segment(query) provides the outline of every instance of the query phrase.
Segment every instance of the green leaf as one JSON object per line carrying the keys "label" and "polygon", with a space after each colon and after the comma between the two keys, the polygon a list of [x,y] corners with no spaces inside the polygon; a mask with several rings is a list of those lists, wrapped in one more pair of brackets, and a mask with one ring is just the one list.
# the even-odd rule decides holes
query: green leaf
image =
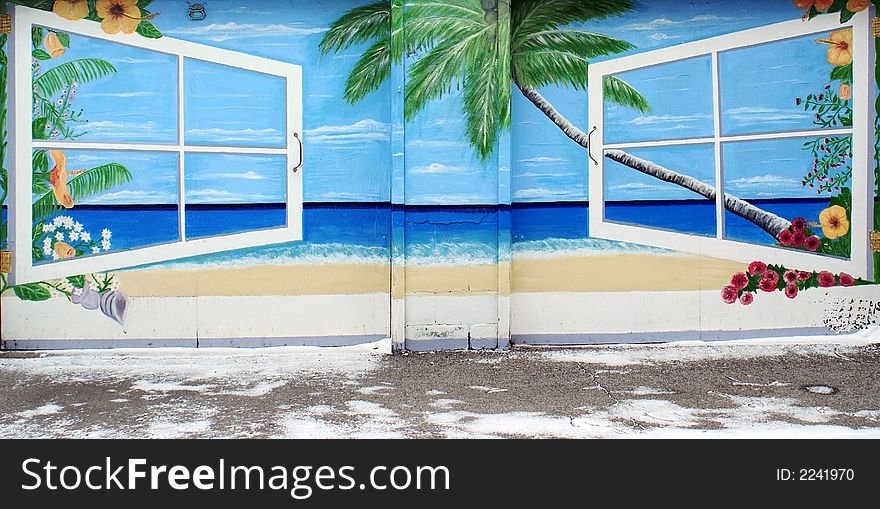
{"label": "green leaf", "polygon": [[46,51],[39,49],[37,49],[32,52],[32,56],[37,59],[40,60],[47,60],[51,59],[51,57]]}
{"label": "green leaf", "polygon": [[49,69],[33,82],[44,96],[53,96],[57,94],[63,89],[69,87],[71,83],[75,81],[81,84],[108,76],[117,72],[116,68],[107,61],[96,58],[84,58],[67,62]]}
{"label": "green leaf", "polygon": [[32,283],[28,284],[14,286],[13,289],[16,296],[25,301],[43,301],[51,299],[51,293],[43,286],[37,283]]}
{"label": "green leaf", "polygon": [[66,33],[62,32],[56,32],[57,38],[58,36],[59,41],[65,48],[69,48],[70,46],[70,35]]}
{"label": "green leaf", "polygon": [[[132,181],[132,175],[126,167],[116,163],[110,163],[89,170],[67,181],[69,191],[74,201],[78,202],[96,194],[108,191],[114,187]],[[62,208],[55,198],[53,194],[49,193],[36,200],[33,204],[33,215],[34,219],[47,217]]]}
{"label": "green leaf", "polygon": [[33,178],[32,191],[33,195],[43,195],[52,191],[52,188],[49,182],[42,178]]}
{"label": "green leaf", "polygon": [[153,1],[154,0],[138,0],[137,4],[139,8],[143,9],[150,5]]}
{"label": "green leaf", "polygon": [[152,39],[157,39],[163,36],[161,32],[154,24],[146,20],[142,20],[138,25],[136,29],[137,33],[144,37]]}
{"label": "green leaf", "polygon": [[322,55],[347,49],[353,45],[363,43],[375,39],[388,37],[391,30],[390,3],[386,0],[382,0],[374,3],[353,8],[333,23],[330,28],[323,36],[319,46]]}
{"label": "green leaf", "polygon": [[38,140],[44,140],[48,138],[46,131],[48,122],[49,121],[48,117],[40,117],[32,121],[32,135],[33,139]]}
{"label": "green leaf", "polygon": [[33,173],[46,173],[48,170],[48,161],[47,152],[44,150],[37,150],[33,152],[32,161]]}
{"label": "green leaf", "polygon": [[352,105],[358,102],[371,92],[376,90],[389,75],[391,71],[391,63],[390,38],[385,38],[380,40],[367,50],[356,63],[346,80],[344,98]]}
{"label": "green leaf", "polygon": [[43,44],[44,34],[44,30],[40,27],[33,27],[31,31],[32,41],[32,45],[34,49],[38,48]]}
{"label": "green leaf", "polygon": [[635,109],[641,112],[649,112],[651,108],[647,100],[633,87],[624,81],[614,76],[606,76],[603,82],[604,93],[606,99],[612,102]]}
{"label": "green leaf", "polygon": [[76,276],[71,276],[67,278],[68,283],[69,282],[74,286],[78,288],[84,288],[85,284],[85,275],[78,275]]}
{"label": "green leaf", "polygon": [[846,23],[856,14],[853,12],[845,9],[840,11],[840,23]]}
{"label": "green leaf", "polygon": [[833,80],[841,81],[841,83],[851,83],[853,75],[853,67],[852,63],[851,63],[844,66],[834,67],[830,74],[830,79]]}

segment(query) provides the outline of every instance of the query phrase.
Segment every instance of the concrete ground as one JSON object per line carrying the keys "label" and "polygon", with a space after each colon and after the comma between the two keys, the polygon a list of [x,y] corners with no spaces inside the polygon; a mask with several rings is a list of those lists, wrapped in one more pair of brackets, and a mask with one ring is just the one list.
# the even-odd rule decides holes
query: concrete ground
{"label": "concrete ground", "polygon": [[446,352],[393,356],[386,353],[388,342],[332,349],[294,347],[256,350],[210,349],[175,349],[0,353],[0,437],[467,437],[880,437],[880,330],[874,329],[832,339],[799,338],[713,343],[611,346],[564,349],[518,349],[502,352]]}

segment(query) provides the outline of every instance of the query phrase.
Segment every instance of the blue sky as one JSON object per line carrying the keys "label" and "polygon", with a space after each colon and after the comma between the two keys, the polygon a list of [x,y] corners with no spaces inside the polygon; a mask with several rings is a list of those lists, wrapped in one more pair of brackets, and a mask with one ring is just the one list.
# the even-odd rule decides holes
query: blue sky
{"label": "blue sky", "polygon": [[[388,83],[353,107],[343,100],[344,80],[364,48],[357,47],[321,58],[317,45],[331,23],[350,8],[367,2],[342,1],[302,2],[276,1],[210,0],[207,21],[191,22],[181,1],[155,0],[150,10],[163,13],[153,21],[169,36],[304,65],[304,136],[308,160],[304,172],[305,201],[389,201],[391,156],[390,141],[390,87]],[[513,201],[566,201],[587,199],[587,151],[567,138],[516,90],[513,91],[512,168],[499,168],[495,162],[481,163],[466,141],[458,93],[432,103],[406,127],[406,201],[415,204],[473,204],[498,203],[498,172],[511,171]],[[75,40],[65,59],[80,57],[95,51],[118,66],[120,73],[109,80],[82,85],[77,101],[90,121],[88,139],[139,141],[174,141],[176,137],[176,64],[173,58],[132,48],[100,51],[101,42]],[[278,101],[279,81],[226,69],[217,75],[212,65],[189,61],[185,69],[187,140],[194,143],[279,146],[287,135]],[[828,73],[815,71],[822,63],[821,47],[809,41],[800,52],[787,47],[725,56],[722,62],[737,79],[722,81],[726,125],[732,133],[759,120],[772,129],[802,125],[805,118],[785,102],[815,89]],[[788,1],[686,2],[660,0],[640,3],[634,12],[581,27],[628,40],[643,51],[799,17],[800,13]],[[647,77],[638,86],[650,98],[655,110],[648,114],[617,111],[621,139],[658,135],[652,131],[683,125],[676,136],[704,128],[708,81],[700,81],[699,62],[679,64],[685,72],[667,73],[668,81],[658,71],[642,71]],[[219,197],[246,184],[246,196],[278,200],[277,165],[217,159],[214,173],[228,176],[200,189]],[[540,92],[570,120],[587,130],[586,92],[548,86]],[[152,192],[155,200],[164,190],[156,171],[147,169],[125,188],[131,197]],[[801,170],[794,165],[766,168],[766,175],[788,180]],[[783,107],[791,118],[783,122],[771,118]],[[779,81],[768,91],[761,81]]]}

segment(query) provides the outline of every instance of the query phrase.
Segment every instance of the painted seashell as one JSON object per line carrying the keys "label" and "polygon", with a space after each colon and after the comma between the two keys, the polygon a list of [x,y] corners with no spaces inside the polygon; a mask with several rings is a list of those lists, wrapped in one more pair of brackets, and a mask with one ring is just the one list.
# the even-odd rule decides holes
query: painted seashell
{"label": "painted seashell", "polygon": [[67,243],[58,241],[60,242],[56,242],[53,249],[60,259],[66,259],[74,257],[76,253],[75,249]]}
{"label": "painted seashell", "polygon": [[111,290],[104,293],[100,296],[100,309],[105,315],[113,319],[121,325],[123,325],[126,318],[128,303],[128,298],[123,292],[116,290]]}
{"label": "painted seashell", "polygon": [[101,295],[86,284],[79,295],[74,294],[71,298],[71,301],[75,304],[79,304],[86,309],[91,310],[95,310],[99,308],[100,304]]}

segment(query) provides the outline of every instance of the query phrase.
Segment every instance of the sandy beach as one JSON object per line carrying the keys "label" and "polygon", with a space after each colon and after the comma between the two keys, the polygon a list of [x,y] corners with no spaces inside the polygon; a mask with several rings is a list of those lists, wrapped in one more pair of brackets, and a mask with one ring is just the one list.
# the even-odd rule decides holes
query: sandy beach
{"label": "sandy beach", "polygon": [[[500,293],[521,292],[605,292],[721,289],[735,271],[744,270],[741,263],[704,257],[633,254],[615,254],[598,256],[574,256],[547,258],[517,258],[510,264],[511,278],[510,290],[502,287]],[[202,269],[148,269],[119,272],[123,288],[130,296],[236,296],[259,295],[305,295],[387,293],[390,287],[390,267],[382,264],[348,264],[292,265],[242,267],[214,267]],[[489,294],[499,291],[498,274],[507,270],[506,262],[498,265],[454,266],[415,266],[406,268],[406,294]]]}

